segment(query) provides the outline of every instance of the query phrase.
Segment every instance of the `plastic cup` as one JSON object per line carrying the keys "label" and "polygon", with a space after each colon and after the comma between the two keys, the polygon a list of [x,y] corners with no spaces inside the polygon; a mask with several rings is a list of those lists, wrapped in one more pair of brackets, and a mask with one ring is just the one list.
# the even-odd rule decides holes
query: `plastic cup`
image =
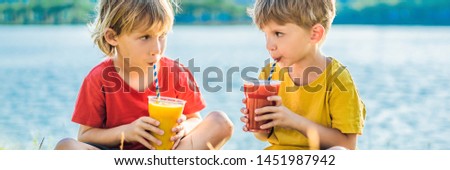
{"label": "plastic cup", "polygon": [[153,143],[151,144],[158,150],[169,150],[173,147],[174,143],[173,141],[170,141],[171,136],[175,135],[171,129],[178,125],[177,120],[181,116],[186,102],[183,100],[167,97],[160,97],[158,100],[157,96],[148,96],[148,108],[149,116],[159,121],[160,123],[159,128],[164,131],[164,135],[160,135],[152,132],[151,134],[158,139],[163,143],[159,146]]}
{"label": "plastic cup", "polygon": [[273,106],[277,103],[270,101],[266,100],[270,96],[278,95],[278,92],[281,82],[272,80],[271,81],[265,80],[253,80],[251,81],[244,81],[244,91],[246,99],[246,107],[248,111],[248,122],[246,125],[247,129],[251,132],[263,132],[268,133],[271,131],[268,129],[261,129],[260,126],[269,122],[271,120],[261,121],[255,121],[255,109],[256,109],[268,106]]}

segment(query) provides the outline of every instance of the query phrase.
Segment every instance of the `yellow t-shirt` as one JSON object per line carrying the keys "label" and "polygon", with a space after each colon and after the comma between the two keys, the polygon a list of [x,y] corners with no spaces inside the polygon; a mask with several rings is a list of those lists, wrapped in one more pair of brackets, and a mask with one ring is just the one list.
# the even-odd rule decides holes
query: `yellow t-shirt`
{"label": "yellow t-shirt", "polygon": [[[305,86],[296,86],[288,73],[288,69],[281,69],[277,65],[271,79],[281,81],[280,89],[278,95],[282,97],[283,105],[292,111],[310,120],[327,127],[338,129],[343,133],[362,134],[363,130],[366,113],[365,106],[360,97],[349,72],[343,65],[333,58],[330,57],[331,61],[327,66],[326,70],[314,81]],[[273,133],[269,136],[268,140],[271,145],[265,149],[276,150],[285,150],[306,149],[310,148],[308,140],[305,136],[298,131],[279,127],[274,127]],[[267,79],[270,72],[270,66],[268,64],[260,74],[259,79]]]}

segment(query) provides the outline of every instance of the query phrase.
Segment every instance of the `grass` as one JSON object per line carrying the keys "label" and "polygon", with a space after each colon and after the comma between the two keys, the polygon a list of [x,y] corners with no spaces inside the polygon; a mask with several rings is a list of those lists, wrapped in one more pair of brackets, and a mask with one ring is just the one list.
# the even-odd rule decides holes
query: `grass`
{"label": "grass", "polygon": [[39,150],[41,150],[44,142],[45,141],[45,137],[44,137],[40,140],[36,137],[34,137],[32,141],[34,147],[32,148]]}
{"label": "grass", "polygon": [[[33,145],[35,149],[39,150],[43,149],[42,147],[44,143],[45,139],[45,138],[44,136],[41,140],[35,139],[37,138],[33,139],[32,143],[33,141]],[[4,147],[0,146],[0,150],[8,150]]]}

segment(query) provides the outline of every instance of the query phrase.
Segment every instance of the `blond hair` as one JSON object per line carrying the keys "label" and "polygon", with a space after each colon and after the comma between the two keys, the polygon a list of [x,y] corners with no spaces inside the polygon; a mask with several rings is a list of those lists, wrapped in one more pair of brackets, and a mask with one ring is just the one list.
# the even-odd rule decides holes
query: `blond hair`
{"label": "blond hair", "polygon": [[310,29],[316,24],[321,24],[327,32],[329,30],[336,14],[335,0],[256,0],[253,8],[248,10],[249,15],[253,18],[254,23],[260,28],[261,28],[269,22],[272,21],[276,22],[278,24],[283,25],[287,23],[293,23],[301,27],[306,29]]}
{"label": "blond hair", "polygon": [[174,21],[174,11],[173,7],[178,7],[175,1],[167,0],[99,0],[97,8],[97,16],[95,22],[90,24],[92,31],[92,37],[95,43],[100,49],[104,53],[109,56],[113,53],[113,46],[108,43],[105,38],[106,30],[110,28],[115,31],[117,35],[123,34],[128,34],[137,29],[144,28],[153,32],[167,31],[171,29]]}

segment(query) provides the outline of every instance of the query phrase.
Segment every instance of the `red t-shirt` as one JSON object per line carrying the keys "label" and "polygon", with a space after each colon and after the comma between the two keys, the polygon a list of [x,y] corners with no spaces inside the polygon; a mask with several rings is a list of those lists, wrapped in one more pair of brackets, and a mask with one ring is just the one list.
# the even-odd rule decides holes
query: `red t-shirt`
{"label": "red t-shirt", "polygon": [[[76,102],[75,109],[73,114],[72,121],[90,127],[107,129],[130,123],[143,116],[149,116],[148,109],[148,96],[156,96],[154,82],[143,92],[137,91],[129,86],[117,73],[112,60],[108,58],[92,69],[90,73],[86,76],[82,85]],[[205,108],[206,104],[201,94],[192,74],[189,70],[179,63],[163,56],[160,61],[160,69],[158,75],[159,86],[161,96],[170,97],[181,99],[186,101],[183,114],[189,114],[197,112]],[[137,142],[135,143],[129,143],[124,145],[124,149],[146,149],[146,147]]]}

